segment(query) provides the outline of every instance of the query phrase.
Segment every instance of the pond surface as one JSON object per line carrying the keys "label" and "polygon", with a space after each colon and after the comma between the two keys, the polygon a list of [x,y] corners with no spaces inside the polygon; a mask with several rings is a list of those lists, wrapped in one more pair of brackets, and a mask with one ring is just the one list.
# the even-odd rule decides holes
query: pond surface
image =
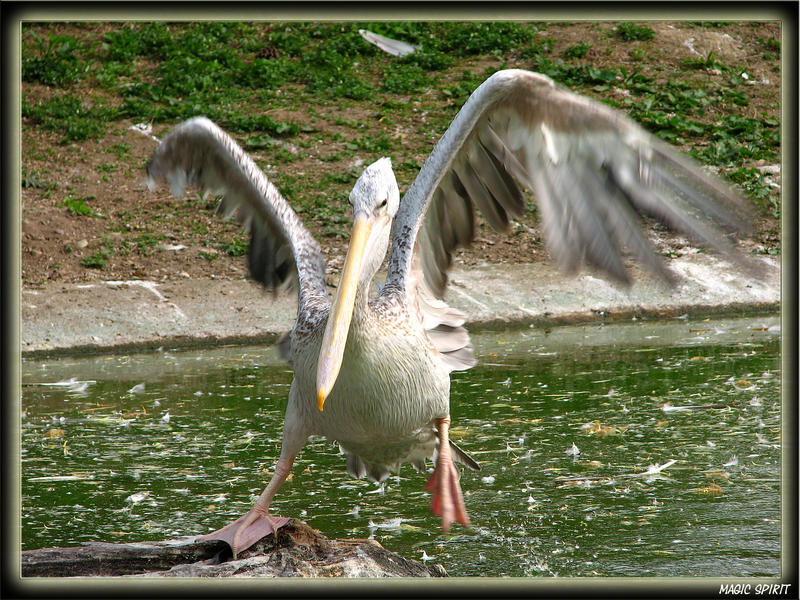
{"label": "pond surface", "polygon": [[[472,371],[453,374],[451,436],[483,465],[481,472],[464,471],[461,483],[473,525],[470,530],[457,525],[445,536],[428,508],[427,477],[407,465],[381,488],[370,482],[350,479],[336,447],[322,439],[312,440],[298,457],[293,474],[273,502],[274,514],[300,517],[330,537],[373,537],[405,557],[441,562],[451,576],[780,576],[781,484],[780,322],[778,316],[719,320],[677,320],[616,325],[513,330],[472,335],[480,362]],[[291,375],[272,348],[232,347],[221,349],[23,361],[21,427],[22,548],[76,545],[84,541],[134,542],[206,533],[245,513],[266,484],[279,453],[282,422]]]}

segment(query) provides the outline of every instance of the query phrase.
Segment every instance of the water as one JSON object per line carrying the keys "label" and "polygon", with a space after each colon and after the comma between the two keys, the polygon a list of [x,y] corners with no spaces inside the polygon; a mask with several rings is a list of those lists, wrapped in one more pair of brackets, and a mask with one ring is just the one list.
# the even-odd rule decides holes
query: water
{"label": "water", "polygon": [[[297,459],[292,476],[273,502],[274,514],[300,517],[330,537],[373,537],[405,557],[441,562],[452,576],[780,576],[780,467],[781,463],[780,332],[777,316],[738,319],[559,328],[549,332],[527,329],[472,335],[481,365],[452,379],[452,437],[482,464],[482,472],[465,471],[461,481],[473,528],[455,527],[445,536],[428,509],[427,477],[406,466],[383,487],[348,477],[337,448],[323,440],[312,440]],[[235,347],[211,350],[23,361],[21,427],[22,548],[75,545],[84,541],[132,542],[206,533],[245,513],[267,482],[279,452],[282,421],[291,374],[271,348]]]}

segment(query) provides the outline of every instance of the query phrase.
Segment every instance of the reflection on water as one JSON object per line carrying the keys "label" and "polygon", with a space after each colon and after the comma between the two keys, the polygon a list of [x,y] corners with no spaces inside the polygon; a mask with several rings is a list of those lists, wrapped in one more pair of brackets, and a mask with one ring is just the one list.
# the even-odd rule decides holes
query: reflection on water
{"label": "reflection on water", "polygon": [[[760,318],[561,328],[548,332],[531,329],[473,335],[481,365],[452,379],[452,437],[482,463],[482,472],[465,471],[461,482],[473,526],[442,535],[429,508],[424,476],[407,466],[382,487],[347,476],[342,455],[326,440],[313,439],[297,459],[292,479],[280,491],[273,506],[276,514],[299,517],[331,537],[373,537],[405,557],[442,562],[450,575],[515,576],[777,576],[780,572],[780,335],[777,317]],[[282,422],[291,373],[270,348],[241,347],[188,352],[168,351],[139,355],[22,362],[21,460],[23,548],[75,545],[88,540],[123,542],[160,539],[209,532],[246,511],[264,487],[279,453]]]}

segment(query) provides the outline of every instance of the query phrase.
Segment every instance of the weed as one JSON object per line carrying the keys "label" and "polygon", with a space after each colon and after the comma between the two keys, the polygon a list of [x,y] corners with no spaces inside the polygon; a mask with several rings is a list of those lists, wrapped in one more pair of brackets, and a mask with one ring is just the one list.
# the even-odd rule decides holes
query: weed
{"label": "weed", "polygon": [[537,70],[564,85],[572,87],[577,87],[583,85],[591,85],[599,92],[615,83],[620,72],[609,69],[598,69],[588,65],[569,65],[558,59],[554,61],[542,56],[537,56],[535,60]]}
{"label": "weed", "polygon": [[432,47],[441,52],[451,52],[458,56],[470,56],[488,54],[501,55],[505,53],[527,45],[534,41],[537,34],[533,29],[521,23],[495,22],[474,23],[439,23],[430,25],[434,35],[431,39]]}
{"label": "weed", "polygon": [[649,40],[653,38],[655,34],[654,30],[647,26],[629,22],[622,22],[617,27],[617,35],[624,41],[640,41]]}
{"label": "weed", "polygon": [[130,145],[124,142],[120,142],[110,146],[109,151],[117,156],[118,159],[122,159],[129,153],[131,148]]}
{"label": "weed", "polygon": [[221,249],[231,256],[243,256],[247,254],[249,247],[249,241],[244,237],[240,236],[236,236],[231,243],[221,246]]}
{"label": "weed", "polygon": [[555,39],[547,37],[549,38],[541,38],[534,41],[525,47],[521,48],[520,53],[523,58],[545,57],[552,52],[553,47],[555,43]]}
{"label": "weed", "polygon": [[781,44],[780,40],[773,38],[759,38],[757,41],[767,49],[779,53],[781,49]]}
{"label": "weed", "polygon": [[635,61],[644,61],[646,54],[644,50],[640,48],[633,48],[628,54],[629,58]]}
{"label": "weed", "polygon": [[416,160],[411,159],[409,160],[405,160],[398,164],[394,165],[394,168],[396,171],[405,172],[412,174],[416,174],[420,169],[422,165]]}
{"label": "weed", "polygon": [[406,94],[420,92],[424,90],[430,83],[429,79],[423,68],[417,64],[407,63],[388,64],[383,71],[383,79],[382,90],[391,93]]}
{"label": "weed", "polygon": [[21,168],[21,187],[26,188],[54,189],[58,186],[54,183],[45,182],[42,178],[40,174],[34,171],[29,171],[27,167],[23,165]]}
{"label": "weed", "polygon": [[46,43],[31,29],[30,34],[34,41],[37,52],[27,44],[23,46],[22,71],[22,80],[26,82],[38,83],[49,86],[64,87],[78,81],[86,69],[85,62],[76,54],[79,44],[74,37],[54,34],[50,34]]}
{"label": "weed", "polygon": [[339,161],[344,159],[345,155],[339,152],[333,152],[326,155],[321,155],[317,157],[320,161],[325,162],[334,162]]}
{"label": "weed", "polygon": [[401,59],[406,63],[416,65],[425,71],[440,71],[450,67],[455,61],[453,57],[441,51],[433,49],[423,49]]}
{"label": "weed", "polygon": [[327,183],[340,184],[346,185],[352,183],[354,179],[353,174],[349,173],[345,171],[346,172],[336,172],[325,175],[324,181]]}
{"label": "weed", "polygon": [[781,216],[780,195],[771,193],[771,189],[762,172],[755,168],[749,168],[741,167],[736,169],[727,171],[726,175],[730,180],[739,184],[747,193],[749,197],[755,199],[757,203],[768,208],[773,216],[779,220]]}
{"label": "weed", "polygon": [[563,58],[568,59],[580,59],[585,57],[588,52],[591,48],[591,45],[584,42],[579,42],[578,44],[570,46],[564,50],[561,54]]}
{"label": "weed", "polygon": [[478,84],[480,83],[479,76],[469,71],[465,71],[462,75],[461,81],[451,85],[442,88],[441,93],[459,106],[463,104]]}
{"label": "weed", "polygon": [[245,139],[243,144],[246,149],[251,150],[260,150],[276,146],[279,142],[271,136],[267,134],[259,134],[257,135],[252,135]]}
{"label": "weed", "polygon": [[146,56],[154,58],[161,58],[165,56],[164,49],[174,44],[174,36],[166,23],[160,22],[144,23],[140,25],[125,25],[120,29],[107,33],[104,40],[108,59],[112,61],[129,62],[140,56]]}
{"label": "weed", "polygon": [[84,199],[70,197],[66,197],[61,206],[67,209],[69,213],[75,216],[97,216],[99,215],[87,205]]}
{"label": "weed", "polygon": [[713,51],[709,51],[705,58],[692,58],[683,61],[684,66],[689,68],[708,69],[715,69],[722,70],[726,68],[716,60]]}
{"label": "weed", "polygon": [[93,106],[79,98],[70,94],[66,94],[62,96],[55,96],[43,102],[39,102],[35,105],[31,105],[23,99],[22,108],[22,116],[46,129],[62,134],[61,143],[85,140],[91,138],[100,138],[105,134],[107,120],[113,117],[114,111],[101,105]]}
{"label": "weed", "polygon": [[220,125],[232,132],[250,133],[253,132],[265,132],[274,137],[288,137],[296,135],[299,131],[299,127],[295,124],[280,121],[276,121],[265,115],[250,115],[237,114],[226,116],[220,116],[216,119]]}
{"label": "weed", "polygon": [[366,134],[362,136],[352,138],[352,141],[346,142],[345,147],[351,150],[361,150],[376,154],[381,153],[387,153],[391,151],[393,147],[393,143],[391,138],[388,133],[379,133],[377,134]]}
{"label": "weed", "polygon": [[107,231],[118,233],[125,233],[129,232],[133,230],[133,226],[128,222],[123,221],[109,227]]}
{"label": "weed", "polygon": [[80,262],[81,265],[88,268],[95,268],[100,269],[104,268],[107,264],[108,258],[107,254],[101,251],[81,259]]}
{"label": "weed", "polygon": [[295,80],[300,72],[300,63],[296,60],[289,57],[281,57],[266,59],[256,57],[251,61],[241,63],[238,67],[238,73],[235,78],[240,84],[248,88],[261,89],[270,89],[279,88],[287,82]]}
{"label": "weed", "polygon": [[340,126],[344,126],[353,129],[364,129],[365,125],[355,120],[346,118],[341,115],[337,115],[335,119],[335,124]]}
{"label": "weed", "polygon": [[693,152],[700,160],[712,164],[725,165],[740,162],[744,159],[773,161],[777,159],[780,142],[780,136],[776,122],[766,119],[759,119],[734,115],[728,115],[719,122],[710,127],[710,132],[713,136],[713,142],[706,146]]}
{"label": "weed", "polygon": [[718,28],[725,27],[731,24],[731,22],[723,21],[696,21],[694,22],[689,22],[689,24],[702,28]]}
{"label": "weed", "polygon": [[758,42],[766,50],[762,55],[762,59],[770,61],[779,59],[781,51],[781,43],[778,39],[770,38],[759,38]]}
{"label": "weed", "polygon": [[149,254],[150,250],[160,242],[166,239],[166,236],[162,234],[155,235],[149,232],[143,232],[136,237],[134,241],[140,253],[144,255]]}

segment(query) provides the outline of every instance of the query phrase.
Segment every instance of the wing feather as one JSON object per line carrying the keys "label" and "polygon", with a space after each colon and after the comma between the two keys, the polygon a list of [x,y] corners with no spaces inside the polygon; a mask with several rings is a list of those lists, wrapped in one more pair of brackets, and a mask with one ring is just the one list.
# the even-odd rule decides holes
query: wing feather
{"label": "wing feather", "polygon": [[465,160],[461,160],[454,164],[454,170],[468,197],[476,204],[492,227],[499,231],[507,231],[509,223],[505,211],[498,204],[492,195],[478,178],[469,162]]}
{"label": "wing feather", "polygon": [[470,154],[470,164],[484,185],[485,189],[491,193],[502,208],[511,215],[519,217],[524,213],[525,201],[519,189],[504,166],[497,159],[492,153],[487,150],[482,143],[474,144],[475,152]]}
{"label": "wing feather", "polygon": [[428,287],[423,275],[421,263],[425,260],[420,254],[422,246],[417,246],[413,259],[413,265],[409,276],[415,282],[409,289],[408,302],[403,304],[414,312],[416,320],[421,324],[442,365],[450,371],[457,371],[469,369],[476,364],[473,348],[467,331],[464,327],[465,315],[460,311],[449,306],[442,300],[435,297]]}
{"label": "wing feather", "polygon": [[445,220],[451,224],[456,245],[468,244],[474,237],[474,213],[473,206],[465,191],[453,174],[438,188],[442,193],[442,197],[439,202],[442,207]]}
{"label": "wing feather", "polygon": [[532,195],[539,208],[544,238],[559,267],[573,273],[587,263],[617,282],[629,284],[631,280],[624,256],[630,255],[664,282],[674,280],[642,230],[640,215],[648,215],[689,236],[694,241],[711,247],[743,266],[747,265],[725,234],[731,231],[746,231],[749,212],[742,200],[729,187],[613,109],[559,87],[544,75],[518,70],[497,71],[474,92],[435,147],[403,199],[395,219],[386,293],[404,293],[417,282],[409,275],[417,245],[425,283],[436,298],[443,298],[453,251],[474,239],[473,207],[478,207],[492,228],[506,230],[510,219],[524,212],[524,191]]}
{"label": "wing feather", "polygon": [[166,181],[175,197],[182,197],[187,186],[197,186],[205,195],[212,194],[222,197],[216,212],[226,218],[236,217],[251,234],[249,257],[251,275],[267,288],[276,291],[281,285],[297,285],[300,305],[304,311],[310,301],[327,302],[325,283],[325,261],[319,246],[281,194],[252,160],[228,135],[212,122],[201,116],[184,122],[170,131],[157,148],[147,167],[148,184],[152,190],[159,183]]}

